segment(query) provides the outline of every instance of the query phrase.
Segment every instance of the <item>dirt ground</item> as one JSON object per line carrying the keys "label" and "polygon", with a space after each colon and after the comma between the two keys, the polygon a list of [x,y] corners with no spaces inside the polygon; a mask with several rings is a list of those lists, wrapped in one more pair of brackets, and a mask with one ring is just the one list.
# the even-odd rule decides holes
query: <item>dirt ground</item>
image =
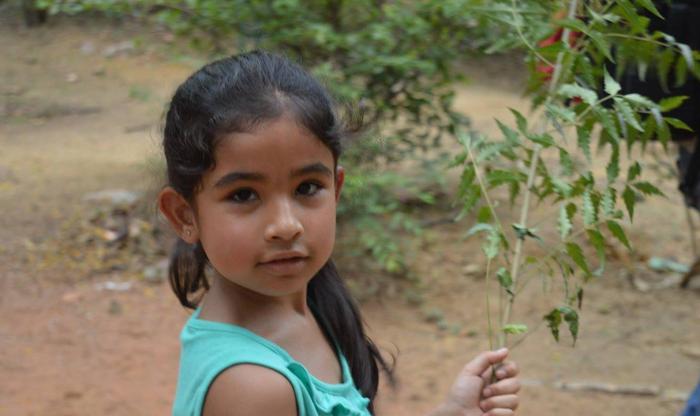
{"label": "dirt ground", "polygon": [[[158,126],[163,107],[175,87],[201,62],[172,52],[172,38],[158,31],[65,19],[32,31],[21,27],[16,18],[0,17],[0,276],[0,415],[156,415],[169,413],[177,376],[179,331],[189,314],[180,306],[164,281],[154,285],[127,273],[111,272],[78,279],[70,268],[38,268],[26,254],[36,245],[59,234],[67,220],[86,211],[83,195],[103,189],[148,190],[157,182],[152,172],[158,149]],[[644,262],[653,255],[689,263],[692,259],[684,210],[673,179],[659,183],[669,196],[641,204],[630,232],[636,252],[614,256],[604,276],[587,285],[579,342],[574,349],[566,336],[558,345],[538,322],[550,303],[539,283],[532,283],[518,300],[515,312],[519,320],[537,328],[512,354],[522,369],[521,415],[555,416],[622,415],[653,416],[677,414],[700,375],[700,284],[683,291],[673,287],[643,291],[631,284],[628,275],[659,280]],[[466,223],[432,227],[413,267],[420,280],[417,288],[404,284],[394,293],[362,304],[370,330],[382,348],[398,353],[397,372],[400,383],[396,391],[381,388],[378,415],[421,415],[438,402],[463,364],[486,346],[482,255],[475,242],[463,239]],[[508,119],[508,107],[526,109],[526,103],[519,95],[519,76],[511,66],[498,61],[481,61],[466,68],[473,81],[459,90],[458,107],[473,118],[476,128],[493,132],[493,117]],[[639,386],[658,389],[645,396],[561,390],[562,382],[605,383],[620,387]],[[132,282],[128,291],[99,289],[110,282]],[[420,305],[406,293],[418,290],[424,293]],[[440,312],[443,329],[425,317]],[[548,216],[547,207],[536,207],[535,218]],[[138,39],[134,47],[113,48],[130,39]],[[516,215],[504,209],[505,217]]]}

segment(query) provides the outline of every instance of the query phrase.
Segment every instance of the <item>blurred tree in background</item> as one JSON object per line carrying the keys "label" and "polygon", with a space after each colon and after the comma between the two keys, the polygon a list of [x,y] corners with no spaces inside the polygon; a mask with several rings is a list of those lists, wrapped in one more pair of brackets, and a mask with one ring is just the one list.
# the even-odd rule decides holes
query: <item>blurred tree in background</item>
{"label": "blurred tree in background", "polygon": [[[155,21],[192,42],[199,50],[217,56],[258,48],[282,52],[297,59],[327,85],[351,121],[361,115],[367,128],[347,149],[343,160],[349,173],[339,214],[341,226],[347,223],[354,254],[369,253],[371,261],[364,265],[401,275],[408,271],[405,254],[416,238],[398,238],[397,233],[421,234],[421,224],[411,212],[418,207],[435,203],[437,195],[444,194],[444,167],[448,156],[439,146],[443,138],[469,123],[466,117],[453,110],[454,84],[462,78],[455,64],[467,51],[490,44],[496,31],[485,36],[482,23],[464,11],[489,2],[469,0],[392,1],[374,0],[179,0],[38,0],[36,5],[52,14],[98,12],[114,16],[130,16]],[[401,175],[396,168],[408,160],[420,168],[411,175]]]}

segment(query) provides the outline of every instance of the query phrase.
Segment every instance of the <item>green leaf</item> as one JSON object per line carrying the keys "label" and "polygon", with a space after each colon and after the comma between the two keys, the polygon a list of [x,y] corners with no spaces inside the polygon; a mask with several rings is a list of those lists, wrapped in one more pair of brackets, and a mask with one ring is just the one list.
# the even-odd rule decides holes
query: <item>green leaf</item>
{"label": "green leaf", "polygon": [[651,112],[654,118],[656,125],[656,133],[660,142],[665,146],[669,141],[671,137],[670,129],[664,120],[658,108],[652,108]]}
{"label": "green leaf", "polygon": [[631,103],[642,107],[646,109],[658,108],[657,104],[647,98],[636,93],[627,94],[622,96],[625,100]]}
{"label": "green leaf", "polygon": [[613,236],[616,238],[629,249],[631,250],[631,246],[627,237],[622,227],[614,220],[607,221],[607,226]]}
{"label": "green leaf", "polygon": [[628,169],[627,180],[629,182],[633,181],[634,179],[640,175],[641,171],[641,166],[639,162],[635,161]]}
{"label": "green leaf", "polygon": [[658,75],[659,83],[663,91],[667,93],[669,92],[668,83],[668,75],[674,60],[675,56],[673,49],[667,48],[660,55],[656,60],[656,64]]}
{"label": "green leaf", "polygon": [[573,225],[571,221],[571,218],[568,213],[565,205],[561,205],[559,212],[558,227],[560,234],[561,239],[564,240],[570,233],[573,228]]}
{"label": "green leaf", "polygon": [[496,230],[492,228],[488,234],[487,239],[482,246],[482,249],[489,260],[494,258],[498,255],[501,241],[500,233]]}
{"label": "green leaf", "polygon": [[501,266],[497,272],[497,277],[499,282],[501,286],[508,294],[512,296],[514,295],[512,289],[513,281],[511,276],[507,269]]}
{"label": "green leaf", "polygon": [[664,17],[663,17],[655,6],[652,0],[637,0],[638,3],[647,10],[652,13],[659,18],[664,19]]}
{"label": "green leaf", "polygon": [[517,238],[523,240],[527,237],[530,237],[541,241],[542,239],[536,233],[536,229],[531,229],[523,226],[519,224],[510,224],[516,233]]}
{"label": "green leaf", "polygon": [[496,123],[506,139],[506,141],[510,143],[511,144],[518,144],[521,142],[520,141],[518,133],[498,120],[496,120]]}
{"label": "green leaf", "polygon": [[575,343],[577,339],[579,330],[579,317],[577,312],[569,306],[562,306],[552,310],[543,318],[547,323],[547,325],[550,329],[550,331],[557,342],[559,341],[559,327],[564,320],[568,324],[569,330]]}
{"label": "green leaf", "polygon": [[581,248],[578,244],[570,242],[566,243],[566,250],[569,256],[580,269],[587,275],[591,275],[591,273]]}
{"label": "green leaf", "polygon": [[570,197],[573,188],[569,183],[557,177],[552,177],[551,180],[552,185],[556,193],[564,198]]}
{"label": "green leaf", "polygon": [[689,97],[687,96],[675,96],[671,97],[667,97],[662,99],[659,103],[659,108],[661,112],[667,112],[671,110],[675,109],[681,106]]}
{"label": "green leaf", "polygon": [[492,212],[489,206],[487,205],[483,205],[479,210],[477,214],[477,219],[478,223],[489,223],[493,218]]}
{"label": "green leaf", "polygon": [[665,122],[678,129],[689,131],[693,131],[693,129],[680,119],[669,117],[664,117]]}
{"label": "green leaf", "polygon": [[679,56],[676,62],[675,67],[674,75],[675,81],[674,85],[676,88],[681,86],[685,84],[687,80],[687,74],[688,70],[687,63],[683,56]]}
{"label": "green leaf", "polygon": [[586,233],[590,242],[596,250],[600,264],[600,268],[596,271],[595,275],[601,275],[604,269],[605,265],[605,240],[603,236],[599,231],[594,229],[589,229]]}
{"label": "green leaf", "polygon": [[496,187],[502,185],[506,183],[515,182],[523,182],[527,179],[525,174],[515,171],[497,169],[491,171],[486,174],[486,179],[490,187]]}
{"label": "green leaf", "polygon": [[554,338],[558,343],[559,339],[559,327],[562,322],[562,318],[561,313],[557,307],[548,314],[542,318],[547,322],[547,325],[550,329],[550,331]]}
{"label": "green leaf", "polygon": [[678,46],[681,51],[681,53],[685,60],[687,64],[688,68],[693,68],[694,65],[693,52],[689,46],[685,44],[679,43],[675,46]]}
{"label": "green leaf", "polygon": [[572,175],[574,168],[574,164],[572,159],[570,155],[564,148],[559,148],[559,162],[562,169],[561,173],[565,176]]}
{"label": "green leaf", "polygon": [[578,336],[579,328],[579,317],[577,312],[573,309],[569,307],[565,306],[566,307],[560,307],[560,310],[564,316],[565,321],[568,325],[570,333],[573,339],[573,344],[575,345]]}
{"label": "green leaf", "polygon": [[526,325],[522,324],[506,324],[502,329],[503,332],[507,334],[521,334],[527,332],[528,328]]}
{"label": "green leaf", "polygon": [[633,220],[634,208],[636,201],[636,196],[634,191],[628,185],[623,192],[622,196],[626,207],[629,214],[630,220]]}
{"label": "green leaf", "polygon": [[535,143],[539,144],[544,148],[548,148],[554,145],[556,143],[555,142],[551,135],[547,134],[543,134],[541,135],[527,135],[528,139],[529,139]]}
{"label": "green leaf", "polygon": [[607,70],[604,70],[604,86],[605,92],[614,97],[621,89],[620,84],[614,79],[610,75]]}
{"label": "green leaf", "polygon": [[480,222],[471,227],[468,231],[466,235],[468,237],[470,237],[481,232],[492,232],[494,229],[492,225],[488,223]]}
{"label": "green leaf", "polygon": [[509,109],[516,119],[516,124],[518,129],[522,134],[527,135],[527,120],[521,113],[514,109],[510,108]]}
{"label": "green leaf", "polygon": [[563,96],[569,98],[579,97],[587,104],[592,106],[596,104],[598,97],[595,91],[581,86],[576,84],[563,84],[560,88],[558,93]]}
{"label": "green leaf", "polygon": [[574,122],[576,118],[576,114],[573,110],[557,105],[547,104],[546,108],[548,113],[550,117],[563,120],[570,123]]}
{"label": "green leaf", "polygon": [[595,108],[594,113],[606,132],[615,140],[619,140],[619,134],[617,130],[616,125],[609,111],[604,108]]}
{"label": "green leaf", "polygon": [[610,186],[606,191],[601,201],[601,208],[603,212],[606,217],[613,217],[615,212],[616,198],[616,190]]}
{"label": "green leaf", "polygon": [[587,127],[583,126],[577,126],[577,144],[579,148],[586,157],[587,161],[591,162],[592,158],[591,153],[590,143],[591,129]]}
{"label": "green leaf", "polygon": [[583,195],[583,214],[584,225],[587,227],[593,226],[596,222],[596,210],[592,200],[591,193],[589,190],[586,190]]}
{"label": "green leaf", "polygon": [[635,129],[639,131],[644,131],[638,120],[634,111],[629,104],[629,103],[615,96],[614,103],[614,107],[622,117],[626,123],[630,125]]}
{"label": "green leaf", "polygon": [[646,181],[641,181],[633,184],[634,187],[646,195],[655,195],[664,196],[663,192],[657,188],[657,187]]}
{"label": "green leaf", "polygon": [[613,145],[613,150],[611,154],[609,162],[606,168],[607,177],[608,183],[612,183],[616,180],[619,175],[620,168],[619,167],[619,146]]}

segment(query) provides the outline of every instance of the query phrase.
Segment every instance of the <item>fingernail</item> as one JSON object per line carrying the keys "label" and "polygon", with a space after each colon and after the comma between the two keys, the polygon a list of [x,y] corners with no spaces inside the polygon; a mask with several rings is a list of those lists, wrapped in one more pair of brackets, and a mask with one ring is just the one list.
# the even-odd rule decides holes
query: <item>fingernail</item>
{"label": "fingernail", "polygon": [[483,410],[486,406],[486,402],[484,401],[483,400],[480,404],[481,409]]}
{"label": "fingernail", "polygon": [[503,370],[498,370],[496,374],[498,378],[504,378],[506,376],[506,372]]}
{"label": "fingernail", "polygon": [[490,397],[492,394],[492,389],[487,387],[483,391],[483,396],[486,397]]}
{"label": "fingernail", "polygon": [[502,348],[496,351],[497,353],[501,353],[509,351],[508,350],[508,349],[504,347],[505,348]]}

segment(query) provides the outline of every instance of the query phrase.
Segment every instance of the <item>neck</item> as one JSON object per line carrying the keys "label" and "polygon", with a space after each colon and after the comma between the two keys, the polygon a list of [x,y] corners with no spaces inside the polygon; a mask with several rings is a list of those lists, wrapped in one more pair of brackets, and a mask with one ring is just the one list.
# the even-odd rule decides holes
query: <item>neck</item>
{"label": "neck", "polygon": [[212,279],[210,288],[203,300],[200,317],[204,319],[234,324],[244,327],[264,336],[271,336],[289,324],[291,320],[306,319],[313,316],[307,304],[307,291],[306,286],[302,291],[283,296],[268,296],[240,286],[215,273]]}

